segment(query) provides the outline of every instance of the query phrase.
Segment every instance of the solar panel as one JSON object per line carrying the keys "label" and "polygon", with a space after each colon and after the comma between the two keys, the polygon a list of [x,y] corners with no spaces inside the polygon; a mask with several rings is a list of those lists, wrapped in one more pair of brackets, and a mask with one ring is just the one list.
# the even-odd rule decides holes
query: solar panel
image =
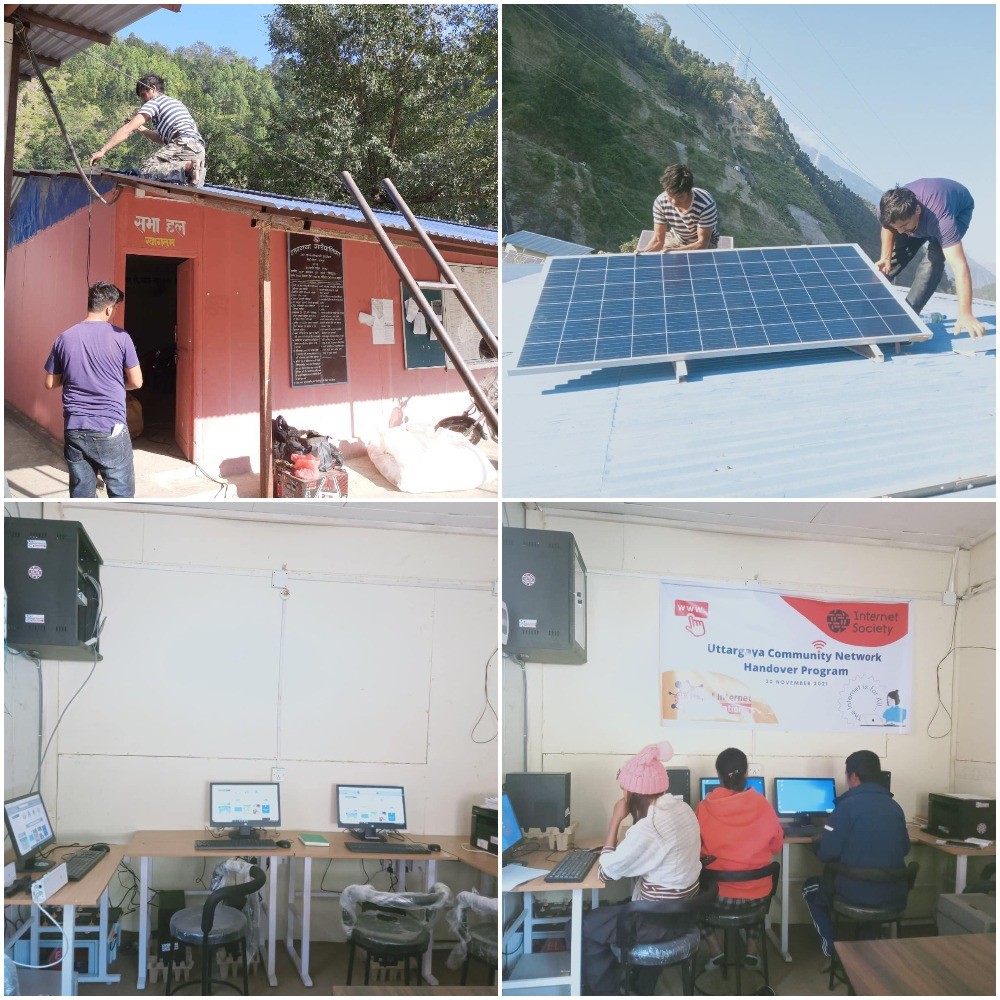
{"label": "solar panel", "polygon": [[931,334],[910,307],[894,296],[888,283],[856,244],[641,254],[622,254],[550,259],[545,266],[543,287],[514,373],[583,369],[830,347],[862,348],[866,345],[930,339]]}

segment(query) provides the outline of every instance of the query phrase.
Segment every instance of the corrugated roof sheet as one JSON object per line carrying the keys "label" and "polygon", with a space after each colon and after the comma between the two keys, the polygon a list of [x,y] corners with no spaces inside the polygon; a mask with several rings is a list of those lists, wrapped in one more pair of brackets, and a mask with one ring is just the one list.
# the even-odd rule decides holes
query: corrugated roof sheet
{"label": "corrugated roof sheet", "polygon": [[529,231],[520,231],[503,237],[503,242],[528,251],[536,251],[547,256],[575,256],[588,254],[592,252],[593,248],[554,238]]}
{"label": "corrugated roof sheet", "polygon": [[[516,363],[541,285],[539,274],[506,273],[503,289],[503,490],[508,498],[580,498],[873,497],[996,475],[995,351],[970,355],[955,352],[950,320],[928,321],[935,310],[952,319],[958,310],[954,296],[936,295],[921,315],[935,335],[929,342],[905,346],[897,356],[890,348],[881,364],[840,349],[689,363],[689,381],[676,383],[671,364],[611,369],[568,379],[557,375],[505,375]],[[976,301],[975,314],[995,332],[996,305]]]}
{"label": "corrugated roof sheet", "polygon": [[[138,4],[109,4],[87,5],[63,4],[20,4],[19,9],[28,12],[32,11],[105,34],[111,35],[160,9],[162,5]],[[51,28],[32,24],[28,30],[29,43],[36,54],[63,61],[93,45],[94,41]],[[21,73],[35,75],[30,61],[24,57],[20,62]],[[16,10],[11,17],[18,15]]]}
{"label": "corrugated roof sheet", "polygon": [[[228,203],[237,203],[267,210],[277,210],[299,217],[320,220],[341,220],[367,225],[361,212],[356,206],[325,202],[300,200],[275,194],[208,185],[200,189],[141,178],[112,171],[94,170],[92,178],[102,191],[107,182],[120,181],[131,187],[141,186],[174,191],[221,207]],[[495,230],[418,216],[423,226],[430,236],[484,246],[497,247],[499,234]],[[86,205],[87,193],[82,181],[74,171],[18,171],[18,175],[43,179],[54,178],[64,183],[70,181],[80,188],[81,205]],[[391,229],[410,232],[404,216],[394,212],[375,211],[375,215],[383,225]],[[32,232],[24,232],[10,242],[12,246],[30,236]],[[52,225],[56,218],[47,220],[46,225]],[[16,215],[16,203],[11,216]]]}

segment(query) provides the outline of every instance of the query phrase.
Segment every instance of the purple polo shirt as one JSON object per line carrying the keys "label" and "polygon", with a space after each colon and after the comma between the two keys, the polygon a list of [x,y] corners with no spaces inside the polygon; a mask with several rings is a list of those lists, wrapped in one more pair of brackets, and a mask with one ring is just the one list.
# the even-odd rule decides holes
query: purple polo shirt
{"label": "purple polo shirt", "polygon": [[929,238],[938,242],[943,249],[953,246],[961,242],[970,224],[974,207],[974,200],[969,190],[956,181],[943,178],[923,178],[905,185],[916,197],[922,208],[919,223],[911,236]]}
{"label": "purple polo shirt", "polygon": [[132,339],[126,331],[105,322],[83,321],[63,332],[56,341],[45,365],[45,372],[63,377],[63,408],[66,429],[85,429],[109,432],[118,424],[126,424],[124,369],[137,367],[139,363]]}

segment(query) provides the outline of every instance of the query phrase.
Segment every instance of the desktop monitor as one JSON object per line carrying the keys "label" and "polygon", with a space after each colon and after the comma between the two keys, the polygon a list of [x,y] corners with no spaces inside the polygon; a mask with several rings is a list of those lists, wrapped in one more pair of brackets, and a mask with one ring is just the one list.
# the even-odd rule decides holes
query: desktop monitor
{"label": "desktop monitor", "polygon": [[891,791],[891,772],[885,770],[881,770],[876,781],[886,789],[886,791]]}
{"label": "desktop monitor", "polygon": [[280,814],[280,785],[276,783],[227,782],[229,783],[210,783],[210,826],[215,827],[231,827],[230,834],[231,839],[252,838],[256,827],[279,827],[281,823]]}
{"label": "desktop monitor", "polygon": [[41,851],[55,843],[55,836],[41,796],[36,792],[5,801],[4,814],[6,830],[15,853],[16,870],[21,872],[32,871],[41,871],[51,867],[52,863],[38,856]]}
{"label": "desktop monitor", "polygon": [[390,830],[406,829],[404,790],[402,786],[370,786],[337,784],[336,789],[338,825],[351,831],[358,840],[385,841],[385,836],[379,831]]}
{"label": "desktop monitor", "polygon": [[[705,799],[709,793],[721,783],[718,778],[701,778],[700,783],[701,799]],[[746,786],[755,790],[763,796],[765,793],[765,784],[764,777],[760,776],[748,776],[746,780]]]}
{"label": "desktop monitor", "polygon": [[779,817],[789,818],[803,815],[824,814],[833,813],[835,806],[835,783],[833,778],[775,778],[775,811]]}
{"label": "desktop monitor", "polygon": [[515,848],[523,842],[523,838],[520,826],[508,796],[505,793],[502,797],[502,823],[501,832],[502,864],[506,865],[512,861],[515,856]]}
{"label": "desktop monitor", "polygon": [[681,797],[687,805],[691,805],[690,790],[690,768],[667,768],[669,783],[668,792],[673,795]]}

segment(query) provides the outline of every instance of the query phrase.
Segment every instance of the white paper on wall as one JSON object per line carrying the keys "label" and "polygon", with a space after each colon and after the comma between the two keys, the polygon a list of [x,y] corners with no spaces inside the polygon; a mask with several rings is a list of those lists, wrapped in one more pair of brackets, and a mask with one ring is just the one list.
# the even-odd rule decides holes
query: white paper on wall
{"label": "white paper on wall", "polygon": [[372,328],[372,341],[374,345],[390,345],[395,343],[393,308],[393,299],[372,299],[371,313],[359,313],[359,320],[362,324]]}

